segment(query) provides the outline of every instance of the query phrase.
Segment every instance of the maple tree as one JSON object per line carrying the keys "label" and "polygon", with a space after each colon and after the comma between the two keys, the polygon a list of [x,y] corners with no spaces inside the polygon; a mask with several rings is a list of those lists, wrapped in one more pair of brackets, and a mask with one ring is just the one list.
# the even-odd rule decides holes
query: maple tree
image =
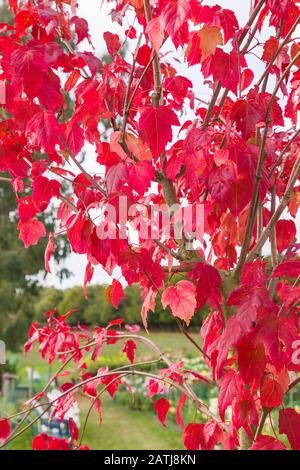
{"label": "maple tree", "polygon": [[[140,283],[143,298],[142,319],[147,330],[147,316],[159,299],[187,340],[192,342],[210,370],[209,382],[219,389],[219,414],[215,414],[194,392],[193,383],[207,379],[185,367],[184,362],[174,363],[146,336],[119,320],[112,320],[106,328],[71,327],[66,320],[73,312],[57,317],[54,310],[46,313],[46,325],[32,324],[25,348],[27,352],[38,342],[41,356],[52,363],[57,357],[63,365],[40,394],[25,404],[24,411],[0,420],[0,440],[4,446],[31,426],[25,422],[32,410],[41,405],[55,418],[62,419],[76,399],[76,390],[81,390],[102,418],[101,397],[106,391],[112,398],[132,373],[144,377],[159,420],[165,426],[170,406],[167,394],[175,387],[181,395],[175,415],[187,450],[210,450],[222,445],[223,449],[286,449],[285,434],[292,449],[300,449],[299,412],[284,405],[287,393],[300,382],[300,363],[295,345],[299,347],[299,287],[300,265],[296,235],[296,219],[300,201],[300,131],[296,129],[299,108],[300,44],[295,34],[300,17],[299,0],[253,0],[247,24],[239,25],[235,12],[200,0],[110,0],[111,16],[125,32],[125,39],[108,31],[102,36],[112,60],[104,64],[93,51],[83,52],[77,45],[91,42],[88,23],[77,16],[75,0],[8,1],[15,18],[12,25],[1,23],[1,78],[6,84],[6,103],[2,104],[0,170],[11,175],[0,180],[12,184],[19,208],[19,231],[25,247],[37,244],[47,231],[37,216],[47,209],[52,200],[59,201],[57,233],[50,233],[44,261],[48,272],[59,234],[66,233],[73,252],[86,255],[87,263],[84,288],[92,281],[95,265],[101,265],[110,275],[118,265],[127,284]],[[104,344],[120,344],[129,361],[129,366],[118,370],[101,369],[95,375],[85,372],[85,358],[98,359]],[[44,435],[34,438],[33,449],[81,449],[82,441],[74,422],[69,422],[72,436],[68,442]],[[142,372],[136,359],[136,342],[145,343],[166,366],[158,374]],[[208,103],[198,96],[192,81],[176,72],[176,51],[188,71],[191,66],[212,92]],[[64,382],[60,396],[51,402],[45,398],[49,385],[71,365],[79,370],[77,383]],[[203,322],[198,343],[191,337],[186,326],[207,302],[212,311]],[[95,147],[98,169],[96,173],[87,172],[78,157],[86,142]],[[107,299],[116,309],[124,294],[120,280],[114,278],[106,293]],[[190,399],[204,421],[183,423],[182,407]],[[279,418],[279,435],[265,435],[265,420]],[[151,212],[155,205],[157,220],[171,219],[168,232],[163,222],[153,227]],[[121,208],[125,198],[131,209],[125,222]],[[179,223],[187,203],[192,212]],[[198,206],[202,207],[202,218],[192,218]],[[67,99],[74,100],[72,112],[68,112]],[[134,14],[136,26],[126,27]],[[132,242],[129,225],[138,237]],[[120,54],[126,42],[128,54]],[[172,283],[175,272],[181,279]],[[19,416],[18,425],[9,422]],[[202,224],[204,235],[196,230]]]}

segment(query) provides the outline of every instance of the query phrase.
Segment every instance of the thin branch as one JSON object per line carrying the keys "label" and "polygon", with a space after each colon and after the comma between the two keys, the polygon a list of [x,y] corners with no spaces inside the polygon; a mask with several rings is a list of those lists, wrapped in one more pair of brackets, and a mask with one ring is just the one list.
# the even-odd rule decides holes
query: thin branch
{"label": "thin branch", "polygon": [[[277,242],[276,237],[276,224],[273,225],[270,235],[271,253],[271,258],[273,270],[275,269],[278,264]],[[271,190],[271,217],[273,216],[276,210],[276,186],[274,185]],[[275,291],[277,280],[274,278],[270,280],[269,287],[270,296],[273,297]]]}
{"label": "thin branch", "polygon": [[156,244],[164,251],[168,254],[169,254],[174,258],[180,261],[182,260],[182,257],[177,253],[173,250],[167,247],[157,239],[153,239],[154,243]]}
{"label": "thin branch", "polygon": [[[266,0],[260,0],[260,1],[257,5],[253,11],[251,16],[246,24],[243,32],[239,38],[238,43],[239,48],[241,46],[249,31],[251,32],[250,27],[251,29],[251,27],[255,21],[260,11]],[[224,104],[229,92],[226,88],[223,93],[222,97],[220,101],[219,108],[216,114],[215,119],[218,119],[221,113]]]}
{"label": "thin branch", "polygon": [[[158,56],[156,52],[154,53],[153,66],[154,89],[154,92],[152,96],[152,102],[154,107],[158,107],[161,103],[162,99],[162,95],[161,74],[161,68]],[[149,0],[144,0],[144,7],[147,24],[152,20],[152,14],[150,2]]]}
{"label": "thin branch", "polygon": [[287,143],[276,160],[276,161],[271,169],[269,174],[268,176],[269,180],[273,175],[277,167],[281,161],[283,157],[292,144],[300,134],[300,128],[291,138]]}
{"label": "thin branch", "polygon": [[205,117],[203,123],[201,127],[203,131],[208,126],[209,122],[215,108],[215,105],[221,90],[221,83],[222,82],[218,81],[214,92],[211,100]]}
{"label": "thin branch", "polygon": [[142,37],[141,33],[140,35],[137,42],[137,43],[131,67],[131,70],[129,76],[124,103],[123,110],[123,117],[120,135],[119,143],[121,147],[122,147],[126,154],[130,153],[130,152],[126,143],[125,139],[125,135],[127,123],[128,118],[130,110],[130,107],[128,106],[131,88],[133,80],[136,63],[138,53]]}
{"label": "thin branch", "polygon": [[290,384],[286,393],[288,393],[296,386],[300,383],[300,377],[297,378]]}
{"label": "thin branch", "polygon": [[7,177],[1,177],[0,175],[0,182],[2,182],[11,183],[12,179]]}
{"label": "thin branch", "polygon": [[283,197],[280,203],[275,212],[271,218],[267,226],[263,232],[260,238],[246,259],[247,262],[253,261],[253,260],[258,249],[262,249],[262,248],[269,237],[272,230],[274,226],[279,219],[287,205],[290,199],[291,193],[298,178],[300,173],[300,157],[298,156],[293,169]]}
{"label": "thin branch", "polygon": [[75,156],[74,156],[69,148],[66,143],[64,139],[60,134],[59,136],[58,136],[64,148],[73,162],[84,175],[91,184],[94,187],[105,197],[107,197],[106,191],[103,190],[103,189],[98,183],[83,167],[77,160]]}
{"label": "thin branch", "polygon": [[272,66],[277,58],[284,47],[289,41],[289,40],[299,23],[300,17],[299,15],[296,20],[285,38],[270,61],[267,67],[264,71],[257,84],[259,86],[265,79],[268,75]]}
{"label": "thin branch", "polygon": [[267,417],[270,411],[271,410],[265,409],[263,409],[263,410],[259,424],[255,433],[254,441],[255,440],[261,435],[261,434],[263,430],[265,423]]}
{"label": "thin branch", "polygon": [[178,318],[175,318],[177,324],[179,329],[186,337],[201,353],[201,354],[209,360],[211,360],[210,356],[208,355],[207,354],[198,344],[187,331],[182,324]]}

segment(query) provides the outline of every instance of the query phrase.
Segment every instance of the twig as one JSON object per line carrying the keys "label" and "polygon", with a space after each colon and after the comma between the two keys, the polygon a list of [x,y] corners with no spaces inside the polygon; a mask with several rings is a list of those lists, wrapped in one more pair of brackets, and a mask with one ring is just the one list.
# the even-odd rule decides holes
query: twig
{"label": "twig", "polygon": [[255,433],[254,441],[255,440],[261,435],[261,434],[263,430],[266,419],[270,411],[270,410],[264,408],[261,416],[259,424]]}
{"label": "twig", "polygon": [[[156,51],[154,54],[153,65],[154,91],[154,92],[152,96],[152,102],[154,107],[158,107],[161,103],[162,96],[161,75],[161,69],[159,59],[157,54]],[[152,20],[152,14],[151,10],[150,1],[148,0],[144,0],[144,7],[147,24]]]}
{"label": "twig", "polygon": [[139,49],[142,37],[141,33],[140,35],[137,42],[137,43],[131,67],[131,70],[129,76],[124,103],[123,110],[123,118],[120,135],[119,143],[121,147],[122,147],[126,154],[130,153],[130,152],[126,143],[125,138],[126,127],[130,109],[129,105],[128,107],[130,93],[135,69],[137,56]]}
{"label": "twig", "polygon": [[198,344],[186,330],[178,318],[175,318],[177,324],[179,329],[186,337],[201,353],[204,356],[209,360],[211,360],[210,356],[208,355],[207,354]]}
{"label": "twig", "polygon": [[221,88],[221,83],[222,82],[218,81],[214,92],[211,100],[205,117],[203,123],[201,127],[203,131],[208,126],[209,122],[215,107],[216,102],[220,93],[222,86]]}
{"label": "twig", "polygon": [[84,175],[91,184],[94,187],[105,197],[107,197],[106,191],[103,190],[103,189],[97,182],[83,167],[77,160],[75,156],[74,156],[61,135],[58,136],[64,148],[73,162]]}
{"label": "twig", "polygon": [[300,17],[299,15],[285,38],[270,61],[268,65],[264,71],[262,75],[258,81],[257,85],[260,86],[260,85],[265,79],[268,74],[269,74],[270,70],[274,63],[276,59],[284,47],[288,42],[291,36],[295,30],[299,23]]}
{"label": "twig", "polygon": [[263,232],[260,238],[257,242],[255,246],[249,254],[245,261],[249,262],[252,261],[255,257],[257,250],[262,248],[269,237],[273,227],[279,219],[288,203],[290,198],[291,193],[298,178],[300,173],[300,157],[298,156],[293,169],[283,197],[280,203],[275,212],[271,218],[267,226]]}
{"label": "twig", "polygon": [[281,161],[283,157],[292,144],[300,134],[300,128],[291,138],[287,143],[276,160],[276,161],[271,169],[269,174],[268,176],[269,180],[273,175],[276,169],[276,168]]}

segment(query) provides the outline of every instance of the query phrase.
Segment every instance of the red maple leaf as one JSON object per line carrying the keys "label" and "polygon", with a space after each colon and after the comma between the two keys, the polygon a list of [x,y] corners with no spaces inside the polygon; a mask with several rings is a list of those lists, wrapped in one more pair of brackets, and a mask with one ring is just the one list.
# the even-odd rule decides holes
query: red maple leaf
{"label": "red maple leaf", "polygon": [[168,142],[171,142],[172,138],[172,126],[179,126],[179,121],[174,111],[164,106],[161,106],[157,108],[148,108],[143,111],[140,117],[139,124],[139,130],[144,136],[151,149],[152,153],[155,158],[158,158],[162,152],[166,150],[166,146]]}
{"label": "red maple leaf", "polygon": [[286,434],[293,450],[300,450],[300,414],[293,409],[289,408],[279,410],[279,430],[280,434]]}
{"label": "red maple leaf", "polygon": [[168,400],[165,398],[163,397],[159,399],[156,402],[154,407],[157,414],[159,420],[164,427],[166,424],[166,419],[168,412],[170,408],[170,404]]}
{"label": "red maple leaf", "polygon": [[121,284],[118,280],[114,279],[112,282],[112,285],[108,286],[105,290],[106,300],[110,303],[117,309],[121,300],[125,297],[124,294],[123,288]]}
{"label": "red maple leaf", "polygon": [[47,152],[51,152],[55,150],[55,146],[60,143],[59,136],[58,138],[60,132],[59,125],[55,116],[51,111],[40,110],[38,113],[33,116],[28,123],[26,128],[26,132],[32,144],[44,149]]}
{"label": "red maple leaf", "polygon": [[251,450],[264,450],[268,451],[275,450],[286,450],[286,446],[281,442],[277,439],[273,438],[272,436],[262,435],[255,440],[250,449]]}
{"label": "red maple leaf", "polygon": [[18,223],[19,237],[23,242],[26,248],[33,245],[36,245],[41,237],[46,237],[46,229],[43,223],[35,219],[32,219],[27,222],[23,223]]}
{"label": "red maple leaf", "polygon": [[183,320],[189,325],[190,321],[193,316],[195,312],[196,306],[196,301],[195,296],[196,290],[195,285],[188,281],[180,281],[174,286],[169,287],[162,293],[162,304],[165,309],[169,305],[174,316]]}

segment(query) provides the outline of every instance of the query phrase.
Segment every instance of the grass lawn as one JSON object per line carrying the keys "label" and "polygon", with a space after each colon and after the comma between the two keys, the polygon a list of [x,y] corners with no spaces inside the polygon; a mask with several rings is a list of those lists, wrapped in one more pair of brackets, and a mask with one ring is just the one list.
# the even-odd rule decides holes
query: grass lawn
{"label": "grass lawn", "polygon": [[[103,422],[101,427],[99,423],[99,415],[93,411],[90,416],[83,443],[94,449],[112,450],[116,449],[125,450],[173,450],[183,449],[180,429],[170,418],[167,427],[161,426],[155,415],[147,411],[136,411],[128,406],[106,397],[103,401]],[[146,336],[160,347],[164,353],[170,355],[173,359],[185,357],[197,357],[197,351],[191,343],[179,333],[167,332],[156,332]],[[32,367],[41,374],[43,381],[47,380],[49,374],[58,368],[58,364],[52,365],[51,372],[47,363],[40,359],[38,352],[35,348],[27,357],[17,356],[18,362],[17,366],[20,382],[26,385],[27,377],[26,367]],[[31,449],[32,433],[28,430],[7,448],[16,450]],[[111,355],[113,356],[121,351],[121,344],[105,347],[103,352],[106,356]],[[154,357],[154,353],[143,345],[138,344],[138,355],[149,358]],[[88,401],[84,400],[80,403],[81,413],[81,419],[82,425],[89,406]],[[198,341],[199,337],[195,334],[194,339]]]}
{"label": "grass lawn", "polygon": [[[155,416],[149,413],[136,411],[126,407],[107,399],[103,404],[103,422],[101,427],[99,427],[99,418],[96,412],[92,413],[84,441],[84,443],[88,445],[93,449],[98,449],[111,450],[115,449],[124,450],[160,450],[183,449],[180,433],[180,428],[171,422],[165,428],[160,424]],[[81,409],[87,411],[88,403],[84,403]]]}

